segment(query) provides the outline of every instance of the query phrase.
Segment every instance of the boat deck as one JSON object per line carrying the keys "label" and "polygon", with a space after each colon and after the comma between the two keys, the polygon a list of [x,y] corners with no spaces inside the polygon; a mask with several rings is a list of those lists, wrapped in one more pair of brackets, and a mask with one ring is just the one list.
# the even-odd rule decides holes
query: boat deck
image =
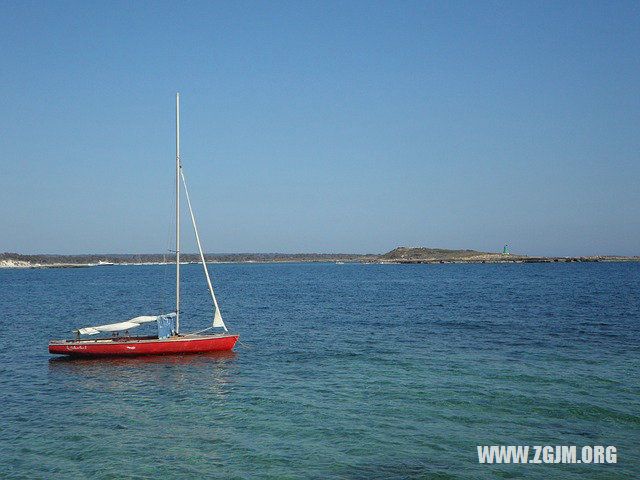
{"label": "boat deck", "polygon": [[157,343],[158,341],[165,342],[185,341],[232,337],[237,337],[237,335],[227,334],[185,334],[164,338],[160,338],[151,336],[141,337],[119,337],[88,339],[70,339],[52,340],[48,343],[51,345],[72,345],[77,344],[81,345],[94,344],[115,344],[138,343]]}

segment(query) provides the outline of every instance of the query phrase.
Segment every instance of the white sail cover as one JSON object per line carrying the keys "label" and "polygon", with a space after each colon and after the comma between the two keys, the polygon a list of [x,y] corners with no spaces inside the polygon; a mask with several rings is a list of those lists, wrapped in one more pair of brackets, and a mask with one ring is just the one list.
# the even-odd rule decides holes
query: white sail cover
{"label": "white sail cover", "polygon": [[[104,332],[113,332],[127,330],[137,327],[144,323],[148,323],[153,322],[163,315],[156,316],[139,316],[126,321],[116,323],[97,326],[81,328],[73,332],[85,335],[93,335]],[[165,316],[175,316],[175,313],[170,313]]]}

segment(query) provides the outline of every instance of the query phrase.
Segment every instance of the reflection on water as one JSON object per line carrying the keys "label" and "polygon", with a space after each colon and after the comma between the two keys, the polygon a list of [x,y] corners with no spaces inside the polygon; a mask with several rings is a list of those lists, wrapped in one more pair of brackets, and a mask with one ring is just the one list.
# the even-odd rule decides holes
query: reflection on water
{"label": "reflection on water", "polygon": [[125,366],[130,365],[153,364],[195,365],[205,363],[219,362],[223,363],[236,357],[235,351],[220,351],[183,355],[153,355],[129,357],[104,357],[88,358],[65,356],[50,357],[49,362],[50,370],[61,365],[71,365],[82,368],[89,365],[112,366]]}
{"label": "reflection on water", "polygon": [[229,389],[229,385],[233,382],[234,360],[237,356],[233,351],[183,355],[86,358],[60,357],[51,358],[48,363],[50,379],[72,390],[99,391],[109,394],[142,391],[157,388],[165,392],[184,393],[197,388],[219,397],[224,397]]}

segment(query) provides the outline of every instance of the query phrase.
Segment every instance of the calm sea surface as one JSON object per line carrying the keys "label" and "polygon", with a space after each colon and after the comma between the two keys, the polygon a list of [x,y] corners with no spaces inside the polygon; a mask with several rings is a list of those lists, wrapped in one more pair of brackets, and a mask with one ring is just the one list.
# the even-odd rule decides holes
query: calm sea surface
{"label": "calm sea surface", "polygon": [[[109,266],[78,269],[0,270],[0,400],[0,478],[7,479],[198,479],[202,478],[355,479],[448,479],[452,478],[625,479],[640,476],[640,263],[598,264],[442,265],[233,264],[213,265],[214,279],[226,324],[249,349],[237,344],[235,353],[106,360],[65,360],[48,355],[47,340],[66,337],[72,328],[119,321],[172,309],[174,280],[172,266]],[[616,445],[618,465],[478,465],[476,445]],[[183,331],[205,328],[212,316],[201,265],[183,267]]]}

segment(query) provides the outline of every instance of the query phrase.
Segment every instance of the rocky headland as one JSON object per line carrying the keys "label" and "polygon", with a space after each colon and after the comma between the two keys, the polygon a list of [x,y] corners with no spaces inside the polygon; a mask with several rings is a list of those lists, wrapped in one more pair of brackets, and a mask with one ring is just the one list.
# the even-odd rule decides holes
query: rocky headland
{"label": "rocky headland", "polygon": [[420,263],[427,264],[450,263],[543,263],[566,262],[617,262],[640,261],[640,256],[586,256],[564,257],[543,257],[518,254],[483,252],[472,250],[456,250],[425,248],[399,247],[378,257],[378,263],[406,263],[411,264]]}
{"label": "rocky headland", "polygon": [[[540,257],[517,254],[508,254],[467,250],[456,250],[429,248],[399,247],[384,254],[289,254],[273,253],[205,254],[206,263],[263,263],[328,262],[337,263],[354,262],[372,264],[463,264],[502,263],[543,263],[566,262],[619,262],[640,261],[640,256],[588,256],[566,257]],[[0,258],[0,268],[64,268],[97,267],[119,265],[149,265],[174,263],[173,254],[112,254],[70,255],[25,255],[14,253],[1,253]],[[182,254],[181,264],[199,263],[199,256],[195,254]]]}

